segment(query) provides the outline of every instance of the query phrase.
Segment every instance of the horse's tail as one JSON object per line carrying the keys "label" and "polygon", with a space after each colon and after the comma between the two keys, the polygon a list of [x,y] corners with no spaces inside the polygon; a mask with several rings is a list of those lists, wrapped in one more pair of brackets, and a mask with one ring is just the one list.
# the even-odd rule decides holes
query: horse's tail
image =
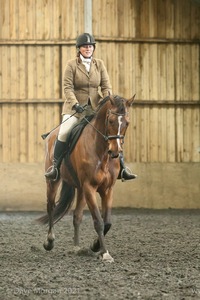
{"label": "horse's tail", "polygon": [[[53,222],[54,224],[61,220],[66,213],[68,213],[73,203],[75,194],[75,188],[64,181],[62,181],[62,186],[60,194],[59,199],[57,202],[53,212]],[[43,224],[47,224],[49,220],[48,213],[37,220],[39,223]]]}

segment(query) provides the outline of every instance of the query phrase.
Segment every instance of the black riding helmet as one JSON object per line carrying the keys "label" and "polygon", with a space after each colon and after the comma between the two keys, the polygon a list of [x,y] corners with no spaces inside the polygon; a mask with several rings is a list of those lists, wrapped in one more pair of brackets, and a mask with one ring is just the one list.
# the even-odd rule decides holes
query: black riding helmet
{"label": "black riding helmet", "polygon": [[82,34],[77,37],[76,46],[78,48],[84,45],[93,45],[95,50],[95,45],[96,43],[94,37],[88,33],[84,33]]}

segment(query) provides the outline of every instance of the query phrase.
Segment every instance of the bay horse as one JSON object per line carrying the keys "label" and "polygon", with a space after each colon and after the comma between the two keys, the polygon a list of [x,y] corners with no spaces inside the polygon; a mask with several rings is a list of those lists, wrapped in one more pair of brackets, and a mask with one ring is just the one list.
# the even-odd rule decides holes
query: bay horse
{"label": "bay horse", "polygon": [[[56,181],[46,180],[47,188],[47,214],[39,219],[40,223],[49,225],[47,239],[44,243],[44,248],[49,251],[54,247],[55,236],[53,231],[53,227],[70,209],[75,198],[75,190],[77,190],[76,197],[76,205],[73,214],[74,238],[74,246],[79,248],[79,228],[82,220],[84,207],[87,205],[92,216],[95,230],[97,234],[97,237],[91,246],[91,250],[98,253],[103,259],[112,262],[113,259],[107,250],[104,237],[111,227],[111,213],[113,198],[113,188],[120,171],[120,164],[118,156],[123,150],[123,144],[126,131],[129,124],[129,110],[132,105],[134,100],[134,96],[128,100],[119,96],[109,95],[101,101],[91,121],[88,121],[73,150],[69,156],[70,166],[66,163],[66,159],[63,159],[60,169],[60,178]],[[45,169],[47,170],[52,164],[54,143],[57,136],[58,130],[53,130],[46,139],[46,154]],[[97,193],[101,196],[101,214],[96,199]],[[62,184],[58,202],[55,201],[57,191],[60,184]]]}

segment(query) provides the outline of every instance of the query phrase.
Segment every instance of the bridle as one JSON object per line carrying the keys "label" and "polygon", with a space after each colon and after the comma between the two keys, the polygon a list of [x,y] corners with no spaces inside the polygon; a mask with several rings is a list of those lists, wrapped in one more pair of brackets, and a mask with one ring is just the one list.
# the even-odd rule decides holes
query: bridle
{"label": "bridle", "polygon": [[[110,115],[113,114],[117,116],[122,116],[122,117],[126,115],[128,113],[125,113],[121,114],[113,111],[109,109],[107,113],[106,124],[106,131],[107,133],[108,124],[108,120]],[[108,135],[106,134],[107,139],[106,140],[121,139],[124,141],[124,135]]]}
{"label": "bridle", "polygon": [[125,116],[127,113],[122,114],[118,113],[115,112],[109,109],[107,113],[106,121],[106,125],[105,134],[104,134],[100,131],[88,120],[84,116],[84,120],[93,127],[95,131],[99,133],[104,139],[106,141],[112,140],[115,139],[119,139],[124,141],[124,137],[126,136],[122,135],[107,135],[108,121],[110,114],[113,114],[119,116]]}

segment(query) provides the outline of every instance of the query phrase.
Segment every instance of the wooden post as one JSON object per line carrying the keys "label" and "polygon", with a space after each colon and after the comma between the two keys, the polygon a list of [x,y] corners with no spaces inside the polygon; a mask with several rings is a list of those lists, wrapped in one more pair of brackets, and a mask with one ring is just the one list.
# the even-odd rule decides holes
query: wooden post
{"label": "wooden post", "polygon": [[85,0],[84,5],[84,30],[87,34],[88,33],[92,34],[92,0]]}

